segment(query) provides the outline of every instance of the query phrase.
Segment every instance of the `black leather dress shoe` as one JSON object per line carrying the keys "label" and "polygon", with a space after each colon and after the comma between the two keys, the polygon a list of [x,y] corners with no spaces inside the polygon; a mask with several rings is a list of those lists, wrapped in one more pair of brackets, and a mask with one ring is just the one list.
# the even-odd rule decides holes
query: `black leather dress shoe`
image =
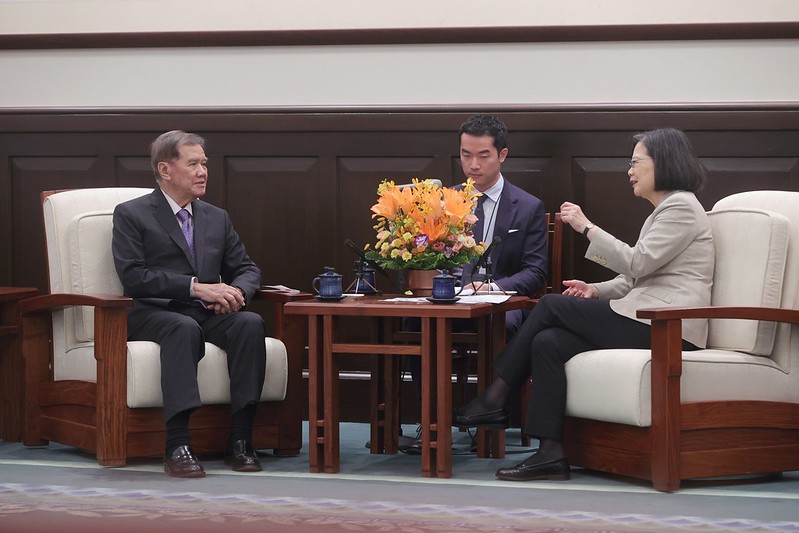
{"label": "black leather dress shoe", "polygon": [[452,425],[459,428],[482,427],[487,427],[491,429],[503,429],[507,427],[509,418],[504,409],[500,409],[471,415],[465,414],[464,408],[458,408],[453,412]]}
{"label": "black leather dress shoe", "polygon": [[566,459],[558,459],[537,464],[526,464],[527,460],[512,467],[497,470],[496,477],[503,480],[515,481],[546,480],[570,480],[570,466]]}
{"label": "black leather dress shoe", "polygon": [[241,439],[234,442],[232,446],[226,449],[224,458],[225,464],[230,465],[234,471],[243,472],[256,472],[262,470],[259,460],[251,444],[245,440]]}
{"label": "black leather dress shoe", "polygon": [[422,443],[421,439],[416,439],[404,448],[399,450],[400,451],[408,455],[422,455]]}
{"label": "black leather dress shoe", "polygon": [[178,446],[171,454],[164,456],[164,469],[167,474],[173,477],[186,478],[199,478],[205,476],[205,471],[188,445]]}

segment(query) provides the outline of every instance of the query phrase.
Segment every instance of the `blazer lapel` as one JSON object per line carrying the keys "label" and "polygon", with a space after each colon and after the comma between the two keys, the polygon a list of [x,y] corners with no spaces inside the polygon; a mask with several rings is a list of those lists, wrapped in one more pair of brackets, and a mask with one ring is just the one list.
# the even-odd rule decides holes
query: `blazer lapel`
{"label": "blazer lapel", "polygon": [[[153,201],[154,215],[169,236],[182,251],[187,259],[196,271],[196,266],[188,247],[188,244],[184,236],[179,223],[175,215],[172,211],[163,193],[160,189],[156,189],[153,193]],[[195,239],[195,251],[196,249],[196,237]]]}
{"label": "blazer lapel", "polygon": [[[495,223],[494,236],[499,236],[502,240],[495,249],[492,255],[492,259],[498,258],[505,243],[508,232],[515,217],[516,211],[516,200],[511,194],[509,184],[506,179],[500,198],[500,203],[495,207],[498,209]],[[496,266],[496,261],[493,262]]]}
{"label": "blazer lapel", "polygon": [[206,212],[200,202],[195,200],[192,204],[192,208],[194,225],[194,239],[195,261],[195,266],[198,273],[202,272],[203,262],[205,255],[207,221]]}

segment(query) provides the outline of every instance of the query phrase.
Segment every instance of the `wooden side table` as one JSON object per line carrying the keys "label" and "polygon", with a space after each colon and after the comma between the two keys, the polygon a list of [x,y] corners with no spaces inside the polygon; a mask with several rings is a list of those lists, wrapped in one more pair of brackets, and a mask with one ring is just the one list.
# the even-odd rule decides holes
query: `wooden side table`
{"label": "wooden side table", "polygon": [[[380,296],[365,296],[332,303],[313,300],[287,302],[283,311],[288,315],[308,316],[309,380],[309,464],[311,472],[335,473],[339,471],[339,421],[338,392],[339,378],[336,354],[355,354],[389,359],[381,372],[389,376],[372,376],[373,381],[385,379],[382,398],[372,398],[373,402],[384,403],[385,419],[372,419],[372,452],[396,453],[395,441],[397,430],[394,395],[397,385],[390,380],[397,375],[390,360],[403,355],[420,357],[422,370],[422,440],[421,468],[423,477],[452,477],[452,428],[451,365],[452,339],[451,322],[459,318],[477,319],[481,347],[478,364],[478,385],[484,387],[490,376],[490,363],[494,354],[499,352],[505,341],[505,311],[526,307],[528,298],[516,297],[499,304],[482,303],[441,305],[425,302],[405,303],[391,302]],[[383,322],[400,317],[418,317],[421,322],[421,343],[417,345],[394,344],[391,335],[383,335],[380,343],[345,343],[338,339],[336,323],[339,317],[356,317],[362,320]],[[504,450],[504,431],[498,431],[495,440],[482,428],[478,436],[478,456],[500,458]],[[375,437],[383,443],[382,450],[374,448]]]}
{"label": "wooden side table", "polygon": [[300,316],[287,316],[282,307],[289,302],[311,299],[313,295],[309,293],[266,290],[263,289],[256,294],[256,299],[269,306],[274,323],[271,330],[267,330],[267,334],[281,340],[286,347],[288,358],[288,376],[286,394],[280,410],[281,443],[272,452],[276,455],[297,455],[302,446],[303,367],[307,329],[306,321]]}
{"label": "wooden side table", "polygon": [[20,322],[18,310],[18,304],[20,300],[34,296],[38,293],[37,289],[24,287],[0,287],[0,439],[6,442],[17,442],[21,440],[23,424],[24,386],[24,364],[21,349]]}

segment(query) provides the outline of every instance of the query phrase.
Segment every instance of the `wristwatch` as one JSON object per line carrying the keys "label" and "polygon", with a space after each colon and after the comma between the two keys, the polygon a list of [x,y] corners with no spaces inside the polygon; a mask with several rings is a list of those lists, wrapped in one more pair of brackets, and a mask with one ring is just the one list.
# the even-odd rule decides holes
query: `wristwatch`
{"label": "wristwatch", "polygon": [[583,235],[583,236],[587,237],[588,236],[588,232],[596,226],[592,223],[589,223],[584,229],[582,233]]}

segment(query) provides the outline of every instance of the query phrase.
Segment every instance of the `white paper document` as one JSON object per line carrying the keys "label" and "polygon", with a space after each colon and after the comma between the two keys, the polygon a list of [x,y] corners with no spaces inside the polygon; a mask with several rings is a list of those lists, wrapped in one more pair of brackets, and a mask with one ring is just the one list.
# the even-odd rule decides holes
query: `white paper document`
{"label": "white paper document", "polygon": [[[512,296],[509,294],[499,293],[480,293],[476,295],[463,295],[459,296],[455,304],[466,304],[489,303],[495,304],[502,303],[508,300]],[[428,297],[396,297],[383,300],[389,302],[418,303],[429,303]]]}

